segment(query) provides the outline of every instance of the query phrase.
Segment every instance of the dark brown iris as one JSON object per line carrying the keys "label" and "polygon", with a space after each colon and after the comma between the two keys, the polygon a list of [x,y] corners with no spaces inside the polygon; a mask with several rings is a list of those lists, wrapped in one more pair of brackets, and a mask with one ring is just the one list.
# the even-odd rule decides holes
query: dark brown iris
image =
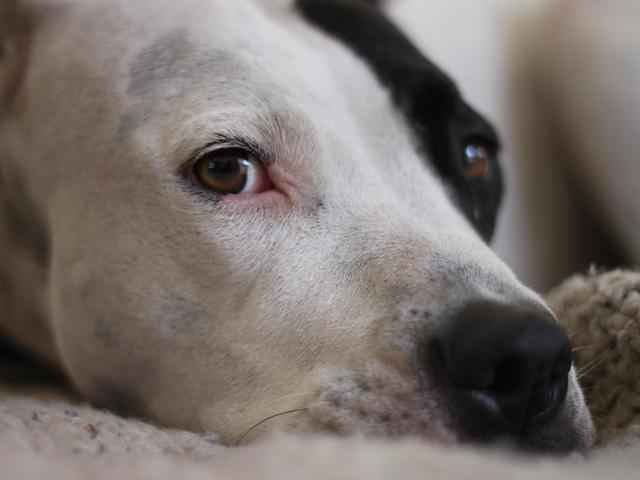
{"label": "dark brown iris", "polygon": [[196,165],[195,172],[199,180],[203,186],[219,194],[225,195],[242,193],[246,188],[249,178],[249,171],[251,164],[247,154],[241,150],[230,149],[222,151],[215,151],[205,155],[200,159]]}
{"label": "dark brown iris", "polygon": [[468,145],[465,150],[464,165],[464,175],[470,179],[482,179],[487,177],[489,173],[491,162],[491,153],[488,148],[481,145]]}

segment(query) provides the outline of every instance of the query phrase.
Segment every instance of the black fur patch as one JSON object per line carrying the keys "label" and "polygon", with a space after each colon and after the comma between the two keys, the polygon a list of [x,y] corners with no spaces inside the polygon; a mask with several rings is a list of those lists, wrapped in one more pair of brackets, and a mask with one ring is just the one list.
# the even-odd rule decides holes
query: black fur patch
{"label": "black fur patch", "polygon": [[[440,69],[426,58],[396,26],[376,7],[382,2],[359,0],[297,0],[297,8],[308,21],[339,40],[363,59],[370,67],[383,85],[389,89],[396,104],[406,117],[420,144],[438,173],[452,189],[454,199],[470,221],[485,239],[490,239],[493,235],[503,191],[502,174],[497,159],[499,141],[493,127],[464,101],[455,83]],[[469,180],[463,175],[465,146],[471,143],[481,143],[492,151],[494,160],[489,177],[481,180]]]}

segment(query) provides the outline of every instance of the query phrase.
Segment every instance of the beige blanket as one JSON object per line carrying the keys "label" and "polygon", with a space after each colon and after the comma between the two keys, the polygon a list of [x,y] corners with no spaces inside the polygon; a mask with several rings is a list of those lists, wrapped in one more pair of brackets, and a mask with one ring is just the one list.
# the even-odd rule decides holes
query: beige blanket
{"label": "beige blanket", "polygon": [[2,400],[0,412],[0,478],[7,479],[152,479],[287,479],[291,478],[328,479],[475,479],[479,478],[532,480],[625,479],[636,478],[640,469],[640,448],[634,447],[603,451],[588,460],[578,457],[560,460],[520,459],[505,454],[440,448],[417,441],[397,443],[381,443],[359,439],[297,438],[276,438],[260,445],[235,449],[226,449],[215,444],[215,437],[174,431],[161,430],[137,421],[127,421],[105,413],[63,402],[45,402],[19,396],[11,396]]}

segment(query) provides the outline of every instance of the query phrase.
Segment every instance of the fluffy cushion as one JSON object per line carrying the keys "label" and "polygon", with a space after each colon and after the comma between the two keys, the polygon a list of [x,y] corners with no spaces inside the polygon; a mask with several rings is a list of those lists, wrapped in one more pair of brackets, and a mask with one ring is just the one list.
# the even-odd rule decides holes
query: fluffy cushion
{"label": "fluffy cushion", "polygon": [[625,435],[640,435],[634,424],[640,424],[640,315],[640,272],[614,271],[603,275],[592,272],[586,276],[576,276],[568,280],[550,294],[548,300],[560,319],[570,331],[580,380],[597,427],[599,442],[605,444]]}

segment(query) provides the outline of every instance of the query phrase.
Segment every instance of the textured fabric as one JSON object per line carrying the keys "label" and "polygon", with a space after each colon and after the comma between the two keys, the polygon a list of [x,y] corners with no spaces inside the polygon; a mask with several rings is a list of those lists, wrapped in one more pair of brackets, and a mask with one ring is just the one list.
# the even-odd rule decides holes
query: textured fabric
{"label": "textured fabric", "polygon": [[640,467],[638,448],[600,453],[588,461],[575,457],[562,460],[527,460],[495,454],[458,449],[442,449],[416,441],[401,443],[382,443],[352,439],[284,438],[248,448],[231,449],[214,459],[199,463],[184,457],[156,454],[126,454],[115,456],[101,456],[34,453],[28,449],[5,445],[0,436],[1,479],[39,480],[112,479],[134,480],[146,478],[165,480],[233,479],[238,480],[286,480],[290,479],[331,480],[391,479],[416,480],[488,479],[495,480],[598,480],[604,478],[611,480],[635,478]]}
{"label": "textured fabric", "polygon": [[36,452],[67,455],[72,454],[111,456],[122,454],[151,455],[173,455],[199,460],[212,459],[222,448],[218,444],[216,435],[208,434],[199,435],[181,431],[163,430],[136,420],[125,420],[109,413],[63,400],[39,400],[24,396],[11,394],[0,397],[0,442],[4,445]]}
{"label": "textured fabric", "polygon": [[560,319],[570,331],[580,382],[583,388],[597,428],[600,443],[607,443],[625,434],[634,434],[640,427],[640,272],[613,271],[605,274],[592,273],[586,276],[576,276],[568,280],[550,294],[548,300]]}

